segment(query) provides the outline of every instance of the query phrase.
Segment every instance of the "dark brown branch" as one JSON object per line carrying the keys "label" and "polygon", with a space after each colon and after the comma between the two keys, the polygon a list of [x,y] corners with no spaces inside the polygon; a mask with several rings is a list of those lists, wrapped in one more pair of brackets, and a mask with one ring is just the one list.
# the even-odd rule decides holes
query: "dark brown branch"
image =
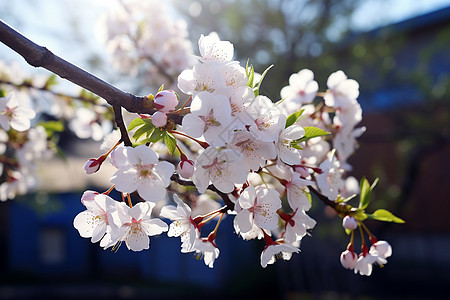
{"label": "dark brown branch", "polygon": [[117,105],[114,105],[113,107],[115,119],[115,121],[121,133],[121,139],[124,143],[125,146],[132,146],[132,143],[130,139],[128,134],[127,129],[123,120],[122,112],[121,110],[121,106]]}
{"label": "dark brown branch", "polygon": [[318,197],[324,204],[333,208],[336,212],[338,214],[342,217],[348,214],[350,211],[351,206],[348,205],[344,203],[338,203],[328,199],[328,198],[319,192],[311,186],[308,186],[308,189]]}

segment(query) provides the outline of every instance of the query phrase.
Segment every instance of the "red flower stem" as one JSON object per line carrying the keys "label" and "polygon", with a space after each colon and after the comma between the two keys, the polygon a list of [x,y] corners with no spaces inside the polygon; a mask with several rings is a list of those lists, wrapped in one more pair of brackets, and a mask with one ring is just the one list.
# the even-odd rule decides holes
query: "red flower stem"
{"label": "red flower stem", "polygon": [[200,141],[184,133],[172,130],[168,132],[171,132],[169,133],[181,135],[186,137],[196,142],[205,149],[210,146],[209,145],[207,142]]}

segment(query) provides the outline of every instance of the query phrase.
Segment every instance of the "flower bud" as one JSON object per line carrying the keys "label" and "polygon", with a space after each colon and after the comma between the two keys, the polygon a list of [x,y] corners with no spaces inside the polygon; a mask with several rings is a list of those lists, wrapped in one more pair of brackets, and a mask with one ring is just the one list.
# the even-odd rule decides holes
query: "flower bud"
{"label": "flower bud", "polygon": [[159,111],[165,113],[169,113],[174,111],[176,106],[178,105],[178,98],[175,92],[171,90],[164,90],[162,91],[157,93],[155,97],[153,105]]}
{"label": "flower bud", "polygon": [[358,258],[358,257],[353,251],[345,250],[345,251],[341,253],[340,260],[343,267],[347,269],[354,269],[356,265]]}
{"label": "flower bud", "polygon": [[355,218],[351,216],[347,215],[347,216],[343,218],[342,225],[345,229],[353,230],[357,228],[358,224]]}
{"label": "flower bud", "polygon": [[192,176],[194,172],[194,162],[191,160],[184,160],[180,161],[177,167],[177,171],[180,176],[187,179],[191,177],[193,177]]}
{"label": "flower bud", "polygon": [[94,159],[92,158],[87,161],[84,166],[84,171],[85,169],[86,174],[92,174],[96,172],[100,169],[100,167],[104,160],[103,156],[100,157],[96,159]]}
{"label": "flower bud", "polygon": [[162,127],[166,125],[167,121],[167,115],[164,113],[160,111],[156,111],[152,116],[152,120],[151,118],[152,124],[156,127]]}

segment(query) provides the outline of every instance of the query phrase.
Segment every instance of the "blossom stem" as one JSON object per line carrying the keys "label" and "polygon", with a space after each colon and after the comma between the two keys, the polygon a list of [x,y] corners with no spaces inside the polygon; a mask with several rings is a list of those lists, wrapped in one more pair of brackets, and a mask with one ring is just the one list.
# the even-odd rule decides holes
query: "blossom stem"
{"label": "blossom stem", "polygon": [[216,211],[215,213],[208,218],[204,220],[197,225],[202,226],[206,223],[213,219],[220,213],[221,213],[220,211]]}
{"label": "blossom stem", "polygon": [[361,245],[362,249],[363,249],[367,248],[363,232],[362,227],[363,226],[358,226],[359,228],[360,233],[361,237]]}
{"label": "blossom stem", "polygon": [[189,98],[183,105],[180,109],[175,112],[176,113],[185,108],[188,103],[192,100],[192,94]]}
{"label": "blossom stem", "polygon": [[103,155],[106,157],[119,145],[120,145],[121,141],[120,139],[106,154]]}
{"label": "blossom stem", "polygon": [[114,185],[107,190],[108,191],[103,192],[103,194],[108,195],[109,195],[109,194],[115,187],[115,185]]}
{"label": "blossom stem", "polygon": [[176,146],[176,147],[180,153],[181,162],[182,161],[187,161],[188,159],[187,157],[182,151],[178,145],[177,143]]}
{"label": "blossom stem", "polygon": [[370,231],[367,227],[363,222],[360,222],[360,224],[367,233],[369,237],[370,241],[371,239],[372,245],[374,242],[372,241],[375,241],[376,243],[377,239],[375,237]]}
{"label": "blossom stem", "polygon": [[199,216],[202,218],[205,218],[214,214],[216,214],[220,212],[227,207],[225,206],[221,208],[213,211],[204,215]]}
{"label": "blossom stem", "polygon": [[223,218],[224,214],[223,212],[222,212],[218,221],[213,231],[213,232],[215,235]]}
{"label": "blossom stem", "polygon": [[209,145],[207,142],[200,141],[184,133],[172,130],[168,132],[171,132],[169,133],[181,135],[186,137],[196,142],[205,149],[210,146]]}
{"label": "blossom stem", "polygon": [[131,208],[133,206],[131,200],[130,194],[127,193],[127,197],[129,206]]}
{"label": "blossom stem", "polygon": [[267,175],[271,176],[279,181],[281,184],[285,185],[289,182],[287,180],[280,178],[276,176],[269,172],[264,171],[260,170],[262,171],[259,171],[259,173],[267,174]]}
{"label": "blossom stem", "polygon": [[348,250],[352,252],[353,252],[354,248],[354,230],[351,231],[351,236],[350,241],[347,247]]}

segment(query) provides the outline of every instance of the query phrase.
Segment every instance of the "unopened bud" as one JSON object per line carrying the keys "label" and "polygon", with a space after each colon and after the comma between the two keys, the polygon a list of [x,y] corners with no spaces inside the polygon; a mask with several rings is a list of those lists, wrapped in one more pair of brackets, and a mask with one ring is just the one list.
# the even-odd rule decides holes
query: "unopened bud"
{"label": "unopened bud", "polygon": [[160,111],[156,111],[152,116],[152,120],[151,118],[152,124],[156,127],[162,127],[166,125],[167,121],[167,115],[164,113]]}
{"label": "unopened bud", "polygon": [[345,229],[353,230],[357,228],[358,224],[355,218],[351,216],[348,215],[343,218],[342,225]]}
{"label": "unopened bud", "polygon": [[174,111],[176,106],[178,105],[178,98],[175,92],[171,90],[164,90],[162,91],[157,93],[154,100],[153,105],[159,111],[165,113],[169,113]]}
{"label": "unopened bud", "polygon": [[194,172],[194,162],[191,160],[184,160],[180,161],[177,167],[177,171],[180,176],[187,179],[191,178]]}
{"label": "unopened bud", "polygon": [[96,159],[90,159],[85,163],[84,168],[86,174],[92,174],[98,171],[99,170],[101,165],[105,159],[102,155],[101,157],[100,157]]}
{"label": "unopened bud", "polygon": [[354,269],[356,265],[358,258],[356,254],[352,251],[346,250],[345,251],[341,253],[340,260],[343,267],[347,269]]}

